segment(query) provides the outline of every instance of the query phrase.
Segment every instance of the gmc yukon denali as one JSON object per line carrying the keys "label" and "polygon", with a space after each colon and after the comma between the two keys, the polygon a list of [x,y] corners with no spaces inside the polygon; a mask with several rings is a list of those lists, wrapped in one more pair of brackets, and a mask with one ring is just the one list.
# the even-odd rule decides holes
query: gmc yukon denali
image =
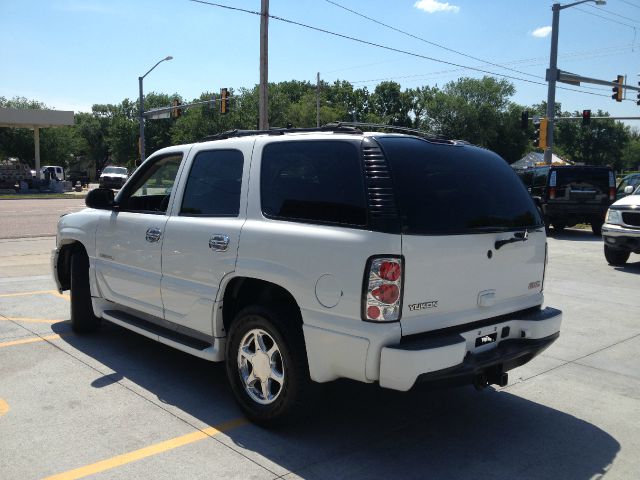
{"label": "gmc yukon denali", "polygon": [[58,223],[57,246],[52,255],[53,272],[59,291],[71,291],[71,326],[76,333],[95,332],[103,319],[204,359],[224,363],[235,398],[246,415],[257,424],[274,425],[304,410],[313,383],[346,378],[404,392],[424,383],[441,384],[506,385],[508,371],[527,362],[558,339],[562,312],[542,305],[547,249],[543,219],[522,182],[504,160],[488,150],[457,142],[406,134],[370,132],[336,123],[316,129],[282,129],[226,132],[199,143],[165,148],[153,154],[135,172],[116,196],[110,189],[93,189],[86,198],[87,209],[63,216]]}

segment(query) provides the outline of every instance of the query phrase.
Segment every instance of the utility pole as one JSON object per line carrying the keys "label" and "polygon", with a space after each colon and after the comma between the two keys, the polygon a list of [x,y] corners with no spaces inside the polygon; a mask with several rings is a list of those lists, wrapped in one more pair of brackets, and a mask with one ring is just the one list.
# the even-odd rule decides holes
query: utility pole
{"label": "utility pole", "polygon": [[547,146],[544,153],[544,161],[547,165],[552,163],[552,151],[554,140],[553,134],[555,115],[555,104],[556,82],[559,77],[559,72],[557,68],[558,41],[559,29],[559,15],[561,10],[585,3],[594,3],[599,6],[606,4],[606,0],[579,0],[572,3],[563,5],[555,2],[552,6],[552,11],[553,15],[552,20],[550,64],[546,74],[546,79],[548,83],[547,114],[548,123],[547,124]]}
{"label": "utility pole", "polygon": [[261,0],[260,44],[260,75],[259,98],[259,130],[266,130],[269,128],[268,115],[268,30],[269,8],[269,0]]}
{"label": "utility pole", "polygon": [[320,74],[318,71],[317,76],[316,98],[316,121],[317,127],[320,127]]}
{"label": "utility pole", "polygon": [[552,21],[550,64],[547,73],[548,88],[547,109],[547,119],[548,119],[546,136],[547,138],[547,145],[544,154],[544,161],[547,165],[552,163],[552,149],[554,140],[553,135],[555,112],[556,81],[558,77],[557,64],[559,24],[560,3],[555,3],[552,7],[553,16]]}

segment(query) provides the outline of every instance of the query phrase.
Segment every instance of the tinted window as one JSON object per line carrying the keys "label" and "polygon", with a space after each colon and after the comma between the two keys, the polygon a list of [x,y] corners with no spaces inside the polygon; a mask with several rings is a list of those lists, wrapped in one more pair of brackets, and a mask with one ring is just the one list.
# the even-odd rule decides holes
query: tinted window
{"label": "tinted window", "polygon": [[352,143],[336,141],[274,142],[265,147],[262,160],[261,179],[262,211],[268,217],[314,222],[356,225],[366,225],[366,204],[364,183],[358,149]]}
{"label": "tinted window", "polygon": [[536,168],[534,174],[533,185],[539,187],[545,187],[547,182],[547,178],[549,171],[549,167],[544,167],[540,168]]}
{"label": "tinted window", "polygon": [[559,168],[552,170],[556,172],[556,185],[559,189],[568,186],[577,187],[592,188],[600,191],[601,193],[608,192],[610,180],[609,169],[603,168],[581,168]]}
{"label": "tinted window", "polygon": [[180,213],[182,215],[211,216],[237,216],[239,211],[243,164],[243,156],[241,152],[236,150],[213,150],[198,153],[193,162],[187,182]]}
{"label": "tinted window", "polygon": [[535,205],[523,184],[509,165],[497,155],[476,147],[435,144],[417,138],[379,137],[379,141],[389,162],[392,174],[404,232],[411,234],[444,234],[467,233],[479,231],[497,231],[541,226],[541,221]]}

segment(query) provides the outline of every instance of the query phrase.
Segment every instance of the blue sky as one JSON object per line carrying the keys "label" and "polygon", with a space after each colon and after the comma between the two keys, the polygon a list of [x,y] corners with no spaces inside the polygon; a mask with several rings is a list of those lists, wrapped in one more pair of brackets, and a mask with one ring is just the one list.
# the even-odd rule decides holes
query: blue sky
{"label": "blue sky", "polygon": [[[174,60],[160,64],[145,80],[145,91],[177,93],[190,100],[204,91],[217,91],[222,87],[251,87],[259,81],[259,16],[181,0],[0,0],[0,66],[0,97],[22,96],[41,101],[53,108],[88,111],[93,103],[117,103],[126,98],[137,99],[138,79],[158,60],[172,54]],[[550,45],[551,0],[394,0],[330,0],[427,40],[495,64],[504,64],[523,73],[509,71],[447,51],[376,24],[323,0],[270,0],[270,14],[383,45],[466,66],[543,82]],[[477,77],[484,74],[354,42],[272,19],[269,26],[269,81],[304,80],[315,82],[316,71],[327,81],[343,79],[372,90],[381,80],[396,80],[404,88],[425,85],[440,85],[464,76]],[[628,75],[628,83],[637,85],[640,71],[640,0],[610,0],[600,8],[588,3],[560,11],[559,68],[599,79],[612,80],[619,74]],[[581,86],[582,93],[558,89],[557,98],[565,110],[602,109],[619,116],[640,116],[640,106],[635,105],[635,92],[628,92],[632,101],[617,103],[610,99],[609,87]],[[546,99],[546,86],[513,80],[517,92],[513,100],[526,106]],[[222,4],[258,11],[261,0],[217,0]]]}

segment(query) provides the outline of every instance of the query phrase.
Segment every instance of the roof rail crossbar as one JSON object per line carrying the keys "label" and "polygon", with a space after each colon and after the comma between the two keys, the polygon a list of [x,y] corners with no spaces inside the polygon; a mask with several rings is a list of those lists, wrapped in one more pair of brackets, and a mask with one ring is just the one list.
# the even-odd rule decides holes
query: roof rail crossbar
{"label": "roof rail crossbar", "polygon": [[356,127],[360,129],[365,128],[376,129],[411,134],[418,136],[435,143],[458,144],[464,144],[469,142],[458,140],[452,140],[430,134],[422,130],[399,126],[360,122],[351,122],[347,121],[345,122],[336,122],[327,125],[348,126]]}
{"label": "roof rail crossbar", "polygon": [[335,123],[331,123],[319,127],[303,128],[280,127],[276,128],[271,128],[267,130],[245,130],[235,129],[204,137],[200,142],[220,140],[239,137],[257,135],[281,135],[289,133],[312,132],[327,132],[346,133],[359,134],[363,133],[360,129],[354,126],[346,125],[342,125]]}

